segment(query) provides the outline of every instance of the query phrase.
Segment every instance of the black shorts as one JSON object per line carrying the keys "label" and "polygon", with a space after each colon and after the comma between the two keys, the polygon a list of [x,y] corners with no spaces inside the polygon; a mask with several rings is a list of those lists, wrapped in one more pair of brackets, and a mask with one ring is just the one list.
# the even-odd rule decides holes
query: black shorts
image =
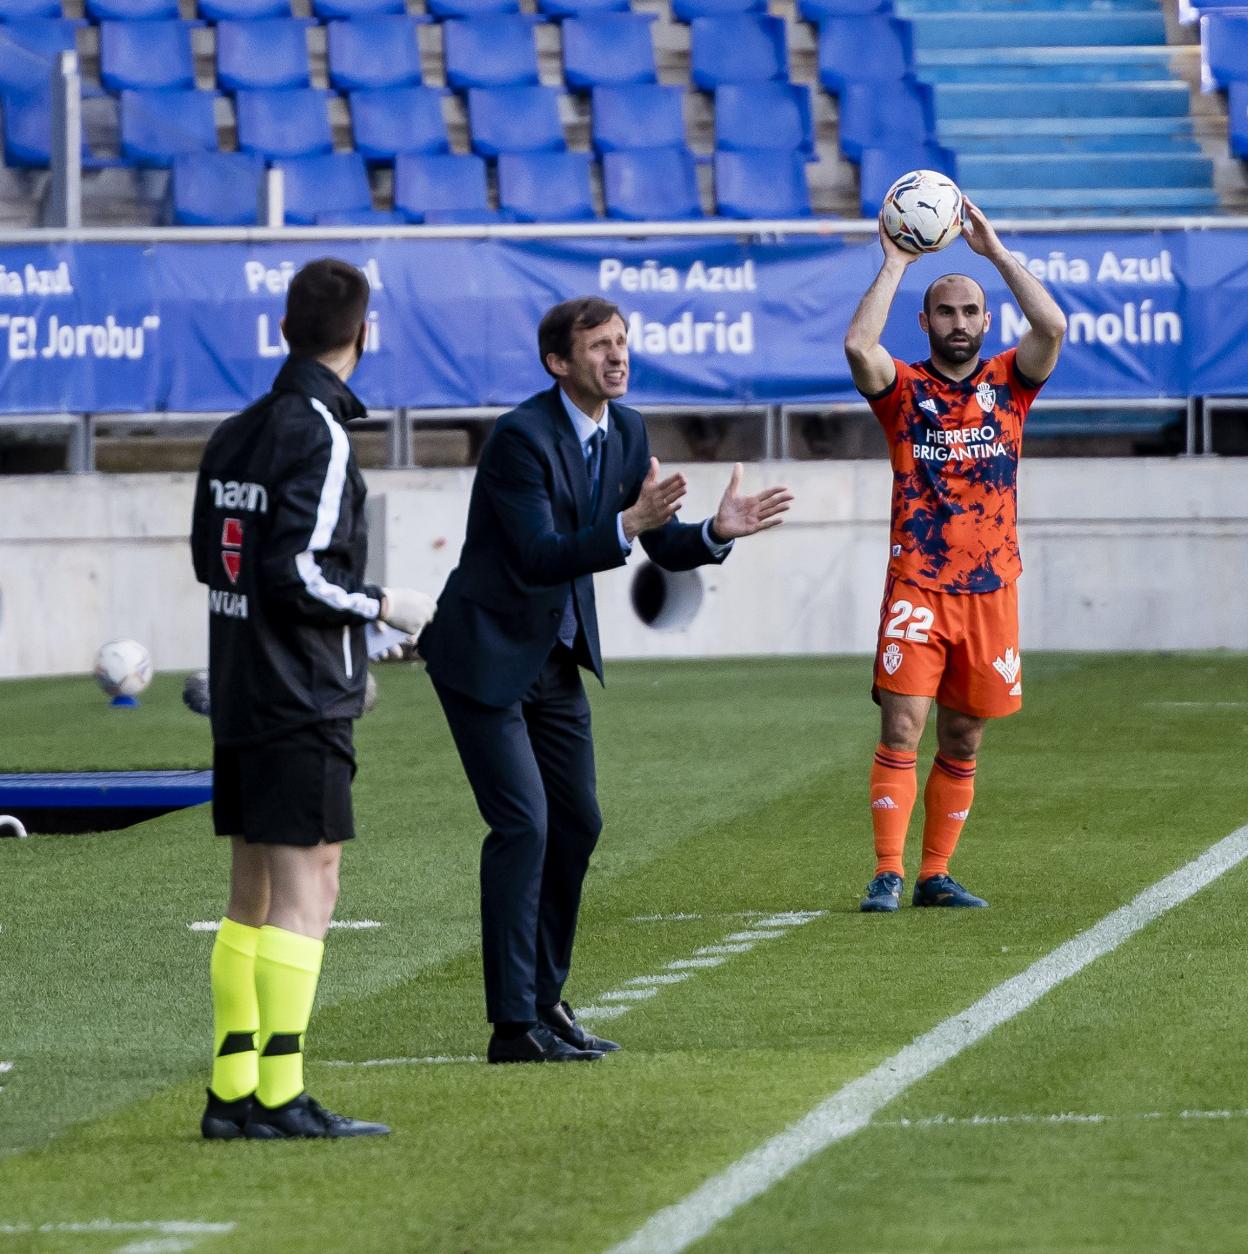
{"label": "black shorts", "polygon": [[354,838],[351,786],[356,769],[352,741],[352,720],[340,719],[303,726],[277,739],[252,746],[216,746],[214,750],[213,817],[217,835],[245,838],[248,843],[312,846],[325,842],[339,842]]}

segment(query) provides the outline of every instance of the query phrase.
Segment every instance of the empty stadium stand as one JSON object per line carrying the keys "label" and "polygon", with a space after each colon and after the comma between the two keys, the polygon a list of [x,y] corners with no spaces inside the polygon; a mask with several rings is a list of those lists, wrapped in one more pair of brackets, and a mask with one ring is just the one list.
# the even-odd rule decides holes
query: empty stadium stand
{"label": "empty stadium stand", "polygon": [[[84,82],[86,216],[89,222],[160,222],[175,204],[164,173],[180,155],[244,152],[271,162],[299,155],[355,153],[367,163],[371,213],[388,214],[394,205],[399,153],[485,157],[485,201],[430,210],[496,218],[500,207],[500,154],[568,150],[587,155],[593,213],[655,221],[663,204],[686,215],[738,215],[751,196],[719,193],[728,171],[763,169],[753,150],[802,154],[805,194],[792,202],[824,216],[872,213],[891,178],[919,158],[950,173],[991,213],[1025,216],[1071,213],[1214,212],[1248,207],[1243,158],[1248,145],[1248,6],[1191,0],[973,0],[621,0],[0,0],[0,96],[6,169],[0,172],[0,211],[10,226],[40,222],[47,188],[49,73],[59,50],[78,50]],[[607,153],[659,149],[663,171],[679,170],[675,188],[628,162],[604,164]],[[566,203],[578,220],[586,203],[579,193]],[[663,193],[652,205],[641,202],[650,183]],[[361,203],[324,212],[365,212]]]}

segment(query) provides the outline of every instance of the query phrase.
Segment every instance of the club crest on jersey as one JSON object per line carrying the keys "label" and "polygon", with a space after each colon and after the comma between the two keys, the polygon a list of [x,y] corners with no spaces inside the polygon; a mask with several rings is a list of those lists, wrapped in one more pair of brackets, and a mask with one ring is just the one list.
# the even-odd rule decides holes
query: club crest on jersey
{"label": "club crest on jersey", "polygon": [[982,410],[986,413],[992,413],[996,404],[996,390],[989,382],[980,382],[976,390],[976,399]]}
{"label": "club crest on jersey", "polygon": [[1007,647],[1003,657],[997,657],[993,663],[993,667],[1001,676],[1004,682],[1017,688],[1018,692],[1011,691],[1011,695],[1021,695],[1021,686],[1017,683],[1021,667],[1021,658],[1012,647]]}
{"label": "club crest on jersey", "polygon": [[903,660],[903,656],[900,648],[896,642],[890,642],[883,652],[881,659],[885,671],[890,675],[894,674],[899,668]]}

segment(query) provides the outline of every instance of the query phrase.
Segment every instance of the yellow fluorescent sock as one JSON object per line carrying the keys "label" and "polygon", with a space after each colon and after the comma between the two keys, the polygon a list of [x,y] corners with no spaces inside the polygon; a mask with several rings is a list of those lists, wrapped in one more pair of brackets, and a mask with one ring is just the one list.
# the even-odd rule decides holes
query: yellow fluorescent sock
{"label": "yellow fluorescent sock", "polygon": [[231,1101],[253,1093],[258,1082],[256,1040],[259,1023],[255,979],[255,963],[260,931],[226,917],[222,919],[211,955],[210,973],[214,1023],[214,1045],[211,1084],[212,1091],[222,1100]]}
{"label": "yellow fluorescent sock", "polygon": [[270,1107],[280,1106],[303,1092],[303,1041],[313,1006],[324,950],[324,942],[271,926],[260,929],[255,968],[255,980],[259,1006],[259,1078],[257,1094],[263,1104]]}

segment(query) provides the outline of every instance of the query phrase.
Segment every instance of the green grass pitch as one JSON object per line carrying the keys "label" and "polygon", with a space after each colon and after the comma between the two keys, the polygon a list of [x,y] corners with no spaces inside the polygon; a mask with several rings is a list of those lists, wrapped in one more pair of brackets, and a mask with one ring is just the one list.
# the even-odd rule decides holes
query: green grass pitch
{"label": "green grass pitch", "polygon": [[[206,967],[212,938],[186,926],[222,913],[227,853],[198,809],[104,836],[0,840],[0,1063],[0,1211],[0,1252],[345,1251],[539,1254],[602,1251],[904,1045],[1248,821],[1248,655],[1028,655],[1026,710],[988,730],[974,807],[954,873],[992,902],[991,910],[862,916],[855,907],[872,868],[865,780],[877,726],[863,658],[615,664],[593,699],[605,833],[590,874],[569,998],[578,1006],[727,939],[769,913],[825,912],[666,986],[598,1029],[626,1048],[592,1067],[494,1068],[469,1062],[361,1067],[334,1063],[483,1054],[486,1037],[478,966],[476,864],[482,830],[427,680],[411,667],[381,668],[379,707],[359,725],[358,839],[346,852],[339,918],[383,923],[382,928],[332,932],[309,1043],[309,1088],[334,1108],[392,1123],[394,1136],[371,1144],[204,1144],[196,1137],[211,1033]],[[720,1254],[808,1251],[1241,1251],[1248,1249],[1242,1166],[1248,1157],[1247,866],[1238,867],[909,1090],[857,1135],[829,1148],[724,1222],[695,1248]],[[181,675],[159,676],[138,711],[110,711],[88,678],[0,685],[0,770],[197,766],[209,763],[208,724],[180,706]],[[229,1229],[140,1227],[178,1221]],[[907,861],[917,868],[917,814]]]}

